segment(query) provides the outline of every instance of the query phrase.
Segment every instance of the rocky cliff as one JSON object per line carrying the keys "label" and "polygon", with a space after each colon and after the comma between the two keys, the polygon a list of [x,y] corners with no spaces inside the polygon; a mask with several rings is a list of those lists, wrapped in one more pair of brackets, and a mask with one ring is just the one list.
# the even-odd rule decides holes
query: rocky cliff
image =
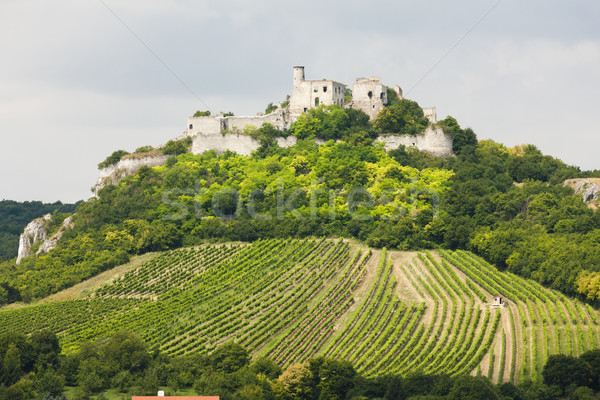
{"label": "rocky cliff", "polygon": [[576,179],[570,179],[565,181],[563,185],[572,187],[574,189],[575,193],[581,195],[584,202],[587,202],[591,208],[597,208],[600,204],[600,178],[580,178]]}
{"label": "rocky cliff", "polygon": [[32,249],[36,243],[42,242],[35,255],[39,255],[42,251],[46,253],[55,248],[65,231],[73,227],[73,216],[67,217],[57,232],[48,238],[48,228],[53,215],[47,214],[42,217],[34,220],[27,225],[23,233],[20,237],[18,255],[16,263],[19,264],[23,258],[28,257],[32,254]]}
{"label": "rocky cliff", "polygon": [[92,189],[94,196],[97,196],[99,190],[106,186],[117,183],[129,175],[133,174],[144,166],[152,167],[164,164],[169,156],[165,155],[160,156],[155,156],[140,158],[129,158],[123,159],[114,165],[101,169],[96,183]]}

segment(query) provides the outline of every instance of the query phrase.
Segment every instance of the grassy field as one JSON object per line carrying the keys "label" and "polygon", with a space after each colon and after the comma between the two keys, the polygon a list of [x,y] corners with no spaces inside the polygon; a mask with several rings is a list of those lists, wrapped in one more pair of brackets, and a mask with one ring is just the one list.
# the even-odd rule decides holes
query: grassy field
{"label": "grassy field", "polygon": [[[390,373],[405,374],[416,369],[428,373],[482,373],[496,382],[540,379],[542,366],[549,355],[559,353],[578,355],[587,350],[600,347],[599,313],[589,306],[514,275],[500,272],[473,254],[461,251],[403,252],[368,249],[351,241],[322,240],[264,240],[249,244],[210,245],[150,255],[35,305],[0,310],[0,332],[12,330],[25,333],[47,328],[59,333],[64,352],[73,352],[83,341],[99,339],[119,330],[136,331],[152,345],[171,355],[210,351],[223,342],[234,339],[256,355],[267,355],[284,367],[318,355],[323,355],[350,360],[363,375],[372,376]],[[490,306],[495,295],[503,296],[505,306],[498,308]]]}

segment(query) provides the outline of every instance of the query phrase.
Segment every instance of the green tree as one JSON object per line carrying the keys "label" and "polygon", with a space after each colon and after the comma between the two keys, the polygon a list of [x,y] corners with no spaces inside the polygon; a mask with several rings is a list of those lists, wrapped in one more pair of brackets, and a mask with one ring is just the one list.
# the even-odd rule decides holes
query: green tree
{"label": "green tree", "polygon": [[588,386],[591,382],[591,374],[589,368],[583,360],[567,355],[558,354],[549,356],[549,357],[543,369],[542,374],[545,383],[550,386],[557,385],[564,393],[568,387],[572,385],[577,386]]}
{"label": "green tree", "polygon": [[212,366],[215,371],[221,371],[227,373],[232,373],[237,371],[248,364],[250,358],[247,350],[242,346],[232,341],[229,341],[216,348],[210,357]]}
{"label": "green tree", "polygon": [[34,364],[38,369],[57,368],[59,365],[58,355],[60,354],[61,350],[56,334],[48,330],[41,330],[43,331],[34,332],[28,339],[29,345],[35,352],[37,356]]}
{"label": "green tree", "polygon": [[424,116],[423,111],[418,104],[414,101],[403,99],[394,104],[382,109],[375,119],[374,124],[375,129],[382,133],[406,134],[415,135],[421,132],[427,127],[429,123],[428,119]]}
{"label": "green tree", "polygon": [[2,360],[2,366],[0,383],[10,386],[15,383],[20,379],[23,374],[21,360],[21,356],[20,352],[15,343],[10,343]]}
{"label": "green tree", "polygon": [[317,389],[319,393],[319,399],[324,400],[341,400],[346,398],[346,394],[354,387],[354,380],[356,373],[352,364],[347,361],[342,361],[331,359],[325,359],[320,366],[318,374],[319,382],[317,386]]}
{"label": "green tree", "polygon": [[271,102],[267,105],[267,106],[265,110],[265,115],[269,114],[276,110],[277,108],[278,107]]}
{"label": "green tree", "polygon": [[278,384],[284,398],[292,400],[299,400],[312,399],[314,394],[313,375],[307,363],[295,364],[288,367],[278,378]]}
{"label": "green tree", "polygon": [[493,384],[486,377],[465,375],[457,378],[447,398],[449,400],[497,400],[499,396]]}
{"label": "green tree", "polygon": [[250,367],[253,372],[257,374],[263,374],[268,378],[274,380],[280,376],[282,372],[282,368],[278,365],[272,360],[266,357],[260,357],[253,362]]}
{"label": "green tree", "polygon": [[189,149],[192,144],[192,139],[189,137],[184,139],[175,141],[170,139],[161,150],[164,154],[169,155],[177,155],[187,153]]}
{"label": "green tree", "polygon": [[197,111],[193,114],[193,117],[204,117],[212,115],[210,111],[199,111],[201,110]]}
{"label": "green tree", "polygon": [[61,375],[52,370],[48,370],[40,374],[36,375],[35,380],[35,388],[41,398],[45,399],[50,398],[58,398],[63,394],[65,385],[65,378]]}
{"label": "green tree", "polygon": [[130,153],[124,150],[118,150],[116,151],[115,151],[102,162],[98,164],[98,169],[106,168],[107,167],[115,164],[120,161],[122,157],[129,154]]}
{"label": "green tree", "polygon": [[462,129],[455,118],[448,116],[443,120],[439,121],[438,123],[442,128],[444,132],[450,134],[453,140],[453,152],[458,155],[461,155],[473,150],[478,143],[476,135],[471,128]]}

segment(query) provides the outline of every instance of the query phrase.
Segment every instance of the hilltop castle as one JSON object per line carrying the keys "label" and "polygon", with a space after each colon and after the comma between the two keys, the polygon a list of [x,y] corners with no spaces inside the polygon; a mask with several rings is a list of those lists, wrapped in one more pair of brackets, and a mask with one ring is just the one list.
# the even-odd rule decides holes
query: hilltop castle
{"label": "hilltop castle", "polygon": [[[267,114],[260,113],[255,116],[230,116],[220,115],[187,118],[187,125],[183,137],[192,137],[191,154],[201,154],[207,151],[214,151],[219,154],[229,151],[242,155],[249,155],[261,146],[259,141],[248,135],[243,134],[243,130],[249,126],[260,127],[264,123],[269,123],[281,130],[288,130],[293,122],[303,113],[320,105],[337,105],[343,108],[350,108],[362,110],[373,120],[388,103],[388,93],[402,99],[402,90],[397,84],[390,90],[382,83],[379,77],[357,78],[352,88],[352,94],[348,93],[344,84],[331,80],[306,80],[303,66],[296,66],[293,70],[293,82],[292,93],[286,100],[286,105],[278,103],[274,111]],[[424,113],[431,123],[422,133],[415,135],[384,134],[375,139],[375,143],[382,143],[386,150],[396,149],[400,146],[414,147],[422,151],[426,151],[437,156],[452,156],[452,138],[436,125],[436,108],[423,108]],[[99,177],[93,189],[95,194],[103,187],[109,184],[115,184],[125,177],[134,173],[143,166],[156,166],[165,164],[168,156],[161,155],[138,158],[125,158],[114,164],[101,169]],[[296,144],[296,137],[290,135],[285,138],[279,137],[275,140],[280,147],[290,147]]]}
{"label": "hilltop castle", "polygon": [[[388,87],[383,85],[379,77],[359,78],[353,84],[351,98],[346,92],[346,84],[331,80],[305,80],[304,66],[294,66],[293,71],[293,79],[292,94],[287,99],[288,106],[284,107],[279,102],[275,110],[268,114],[259,113],[255,116],[226,116],[222,114],[212,116],[192,117],[187,118],[187,127],[185,132],[186,136],[194,136],[199,133],[204,134],[213,134],[225,131],[242,131],[249,126],[261,127],[263,123],[269,123],[281,130],[288,130],[293,122],[304,112],[322,105],[337,105],[343,108],[350,108],[362,110],[373,120],[377,115],[388,103]],[[425,116],[433,123],[437,122],[435,107],[423,109]],[[392,89],[397,98],[402,98],[402,89],[396,84]]]}

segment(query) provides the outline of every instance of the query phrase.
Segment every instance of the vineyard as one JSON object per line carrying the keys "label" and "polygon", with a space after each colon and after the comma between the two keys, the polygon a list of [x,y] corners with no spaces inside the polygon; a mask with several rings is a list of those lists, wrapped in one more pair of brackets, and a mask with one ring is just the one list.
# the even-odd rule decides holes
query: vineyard
{"label": "vineyard", "polygon": [[[600,348],[599,312],[589,306],[517,276],[499,271],[471,253],[443,251],[415,253],[374,250],[340,240],[290,240],[260,240],[250,244],[209,245],[165,252],[105,284],[87,299],[45,303],[21,308],[0,310],[0,332],[14,331],[27,333],[46,328],[59,333],[64,352],[72,352],[84,341],[97,339],[121,330],[137,331],[151,346],[171,355],[208,352],[228,340],[234,340],[258,355],[268,356],[284,367],[320,355],[349,360],[364,375],[405,374],[417,370],[434,374],[480,373],[498,381],[541,380],[541,369],[548,355],[559,353],[578,355],[593,348]],[[494,296],[503,297],[504,307],[492,307]]]}

